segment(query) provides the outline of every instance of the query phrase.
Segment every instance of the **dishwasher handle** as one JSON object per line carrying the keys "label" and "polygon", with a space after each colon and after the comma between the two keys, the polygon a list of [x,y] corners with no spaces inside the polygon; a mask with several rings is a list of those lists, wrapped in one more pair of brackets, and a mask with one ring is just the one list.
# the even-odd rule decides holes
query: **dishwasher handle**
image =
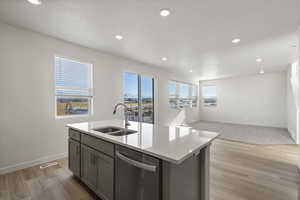
{"label": "dishwasher handle", "polygon": [[125,156],[118,151],[116,151],[116,156],[125,162],[136,167],[149,171],[154,172],[156,172],[156,168],[158,168],[156,166],[143,163],[129,158]]}

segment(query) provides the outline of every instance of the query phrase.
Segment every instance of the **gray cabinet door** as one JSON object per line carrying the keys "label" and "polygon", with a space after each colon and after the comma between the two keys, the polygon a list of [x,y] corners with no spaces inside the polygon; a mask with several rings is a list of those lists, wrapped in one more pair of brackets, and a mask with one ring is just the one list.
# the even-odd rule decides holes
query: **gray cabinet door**
{"label": "gray cabinet door", "polygon": [[74,140],[70,139],[69,140],[69,153],[68,157],[69,161],[69,168],[73,173],[75,176],[80,177],[80,143]]}
{"label": "gray cabinet door", "polygon": [[96,191],[97,185],[97,170],[96,155],[94,150],[84,145],[81,145],[81,177],[82,181],[94,191]]}
{"label": "gray cabinet door", "polygon": [[97,187],[96,192],[102,199],[107,200],[113,200],[114,198],[114,159],[104,154],[99,152],[95,152],[96,156],[97,170]]}

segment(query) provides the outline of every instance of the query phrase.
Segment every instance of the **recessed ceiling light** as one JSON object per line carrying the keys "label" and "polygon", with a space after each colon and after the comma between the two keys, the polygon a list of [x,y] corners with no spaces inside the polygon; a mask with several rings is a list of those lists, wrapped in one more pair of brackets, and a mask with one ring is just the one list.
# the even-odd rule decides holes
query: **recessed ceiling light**
{"label": "recessed ceiling light", "polygon": [[162,57],[161,60],[163,61],[167,61],[169,59],[166,57]]}
{"label": "recessed ceiling light", "polygon": [[257,58],[256,61],[257,62],[259,63],[262,62],[262,58]]}
{"label": "recessed ceiling light", "polygon": [[40,0],[26,0],[30,3],[36,5],[41,5],[42,3],[42,1]]}
{"label": "recessed ceiling light", "polygon": [[124,37],[121,35],[117,35],[114,37],[118,40],[122,40]]}
{"label": "recessed ceiling light", "polygon": [[171,15],[170,14],[170,10],[168,9],[161,9],[160,11],[160,15],[164,17]]}
{"label": "recessed ceiling light", "polygon": [[194,71],[192,69],[188,71],[192,73]]}
{"label": "recessed ceiling light", "polygon": [[259,72],[260,74],[264,74],[265,72],[262,68]]}
{"label": "recessed ceiling light", "polygon": [[240,42],[242,40],[238,38],[236,38],[232,40],[232,43],[236,44]]}

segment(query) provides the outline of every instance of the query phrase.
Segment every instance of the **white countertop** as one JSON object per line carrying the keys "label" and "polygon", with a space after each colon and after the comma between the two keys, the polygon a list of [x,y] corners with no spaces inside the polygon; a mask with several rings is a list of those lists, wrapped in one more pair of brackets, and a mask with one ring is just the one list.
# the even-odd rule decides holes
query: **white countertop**
{"label": "white countertop", "polygon": [[215,132],[197,130],[190,127],[176,126],[165,126],[134,122],[130,121],[131,126],[127,128],[138,132],[136,133],[124,136],[114,136],[95,131],[92,129],[108,126],[124,127],[124,120],[109,120],[107,121],[88,122],[67,124],[67,127],[77,130],[113,143],[127,147],[153,156],[172,163],[179,164],[194,154],[198,154],[202,148],[211,143],[219,134]]}

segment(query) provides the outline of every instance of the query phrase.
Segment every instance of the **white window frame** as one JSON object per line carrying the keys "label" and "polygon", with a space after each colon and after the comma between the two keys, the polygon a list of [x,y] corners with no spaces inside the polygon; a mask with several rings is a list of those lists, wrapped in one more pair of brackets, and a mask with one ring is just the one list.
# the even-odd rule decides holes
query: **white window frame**
{"label": "white window frame", "polygon": [[[82,62],[77,59],[67,58],[63,56],[55,55],[54,56],[54,97],[55,107],[54,105],[55,113],[55,118],[58,119],[72,118],[85,117],[89,117],[93,115],[93,102],[94,94],[93,79],[94,81],[93,74],[93,63],[83,62]],[[56,58],[63,59],[68,61],[75,62],[80,64],[89,65],[89,73],[88,80],[90,84],[90,88],[86,89],[77,88],[73,87],[66,87],[56,86],[56,79],[55,64],[55,60]],[[57,115],[57,99],[58,97],[62,97],[83,98],[87,98],[88,100],[88,114],[69,115],[65,115],[61,116]],[[91,95],[90,96],[76,95],[57,95],[56,92],[57,89],[59,89],[74,90],[89,91]]]}
{"label": "white window frame", "polygon": [[[192,108],[196,108],[198,107],[199,93],[198,91],[199,87],[197,84],[194,84],[181,81],[173,80],[169,80],[168,83],[168,87],[170,83],[173,82],[176,84],[176,88],[177,106],[174,108],[173,106],[172,108],[169,101],[169,107],[173,109],[177,109]],[[191,101],[190,102],[188,106],[179,107],[180,93],[180,84],[187,84],[189,88],[189,94],[188,96]],[[193,86],[197,87],[196,88],[196,104],[197,105],[193,106],[193,101],[192,103],[193,97]],[[170,99],[169,86],[168,88],[168,99]]]}
{"label": "white window frame", "polygon": [[123,80],[123,74],[126,73],[130,73],[139,75],[145,77],[150,77],[154,79],[154,112],[154,120],[153,124],[157,124],[159,121],[158,116],[159,118],[158,109],[158,99],[159,97],[158,92],[159,90],[158,86],[159,80],[158,76],[154,75],[150,73],[147,73],[133,70],[129,68],[126,68],[121,71],[122,81],[122,103],[124,99],[123,94],[123,87],[124,89]]}
{"label": "white window frame", "polygon": [[[192,103],[191,107],[193,108],[197,108],[199,103],[199,85],[195,84],[192,84],[190,88],[190,96],[192,100],[191,105]],[[193,93],[193,85],[195,87],[196,97],[195,95],[196,99],[196,104],[194,107],[193,104],[193,96],[194,98]]]}
{"label": "white window frame", "polygon": [[[201,91],[202,105],[206,107],[215,107],[219,104],[217,102],[218,102],[217,93],[217,86],[212,84],[208,85],[202,85],[201,87]],[[203,93],[203,88],[205,87],[215,87],[216,89],[216,95],[215,99],[216,99],[216,104],[214,105],[209,104],[205,103],[205,99],[209,97],[205,97]]]}

